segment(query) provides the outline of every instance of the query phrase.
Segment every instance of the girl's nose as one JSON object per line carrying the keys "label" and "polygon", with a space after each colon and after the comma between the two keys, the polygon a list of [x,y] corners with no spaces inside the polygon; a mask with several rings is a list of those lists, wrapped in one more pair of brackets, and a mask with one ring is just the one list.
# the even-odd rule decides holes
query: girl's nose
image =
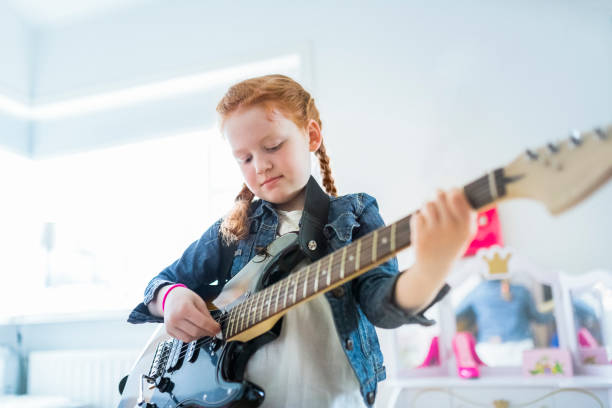
{"label": "girl's nose", "polygon": [[256,173],[258,174],[262,174],[269,170],[271,168],[271,164],[270,161],[262,157],[258,157],[260,158],[254,158],[255,164]]}

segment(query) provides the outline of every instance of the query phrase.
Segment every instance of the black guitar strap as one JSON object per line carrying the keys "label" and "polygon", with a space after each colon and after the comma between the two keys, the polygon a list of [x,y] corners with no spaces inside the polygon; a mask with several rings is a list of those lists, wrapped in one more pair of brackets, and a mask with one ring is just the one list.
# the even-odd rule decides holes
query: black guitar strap
{"label": "black guitar strap", "polygon": [[311,175],[306,186],[306,193],[304,210],[300,222],[300,228],[298,238],[301,251],[313,262],[326,254],[326,240],[323,234],[323,227],[327,224],[329,207],[330,200],[328,195],[323,191],[317,182]]}

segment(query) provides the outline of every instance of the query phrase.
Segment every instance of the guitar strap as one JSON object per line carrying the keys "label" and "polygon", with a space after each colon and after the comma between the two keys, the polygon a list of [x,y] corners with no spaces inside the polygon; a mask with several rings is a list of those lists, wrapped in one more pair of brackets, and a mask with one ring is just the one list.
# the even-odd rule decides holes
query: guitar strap
{"label": "guitar strap", "polygon": [[300,228],[298,238],[301,251],[312,261],[318,260],[326,254],[326,240],[323,234],[323,227],[327,224],[329,207],[330,200],[328,195],[323,191],[314,177],[310,176],[309,180],[306,186],[306,191],[305,204],[301,219],[299,224]]}

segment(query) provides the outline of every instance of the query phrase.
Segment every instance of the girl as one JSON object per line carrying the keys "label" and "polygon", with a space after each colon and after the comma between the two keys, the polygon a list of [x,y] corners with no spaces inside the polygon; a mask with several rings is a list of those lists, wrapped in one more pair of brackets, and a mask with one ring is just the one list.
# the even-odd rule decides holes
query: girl
{"label": "girl", "polygon": [[[306,199],[306,186],[310,178],[310,153],[314,152],[319,160],[323,184],[330,197],[328,215],[324,233],[327,243],[326,251],[331,252],[384,225],[374,198],[364,193],[337,196],[321,131],[322,124],[313,99],[298,83],[283,75],[270,75],[246,80],[231,87],[217,106],[222,134],[228,140],[245,182],[231,211],[213,225],[185,251],[182,257],[153,278],[146,289],[144,302],[131,313],[129,322],[164,321],[169,335],[186,342],[219,333],[221,327],[211,316],[203,299],[209,300],[212,282],[224,283],[220,250],[225,243],[237,244],[231,268],[232,277],[262,248],[284,233],[297,230]],[[294,307],[285,315],[280,336],[257,351],[248,362],[245,378],[262,387],[266,393],[264,405],[272,407],[351,406],[371,406],[375,401],[377,382],[385,378],[382,356],[374,327],[393,328],[408,323],[434,324],[423,316],[423,312],[449,290],[444,281],[453,263],[465,250],[475,231],[475,214],[459,189],[448,192],[439,192],[436,199],[427,203],[411,219],[412,242],[415,250],[415,264],[408,270],[398,274],[397,260],[393,258],[330,292]]]}

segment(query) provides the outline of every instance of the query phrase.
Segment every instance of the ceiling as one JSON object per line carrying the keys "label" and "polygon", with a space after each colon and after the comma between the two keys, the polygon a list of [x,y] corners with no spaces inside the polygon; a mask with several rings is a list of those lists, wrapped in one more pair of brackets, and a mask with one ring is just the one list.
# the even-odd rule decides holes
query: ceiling
{"label": "ceiling", "polygon": [[118,10],[132,8],[146,3],[150,3],[154,0],[45,0],[4,0],[5,4],[27,24],[33,26],[56,26],[74,22],[96,16],[111,13]]}

